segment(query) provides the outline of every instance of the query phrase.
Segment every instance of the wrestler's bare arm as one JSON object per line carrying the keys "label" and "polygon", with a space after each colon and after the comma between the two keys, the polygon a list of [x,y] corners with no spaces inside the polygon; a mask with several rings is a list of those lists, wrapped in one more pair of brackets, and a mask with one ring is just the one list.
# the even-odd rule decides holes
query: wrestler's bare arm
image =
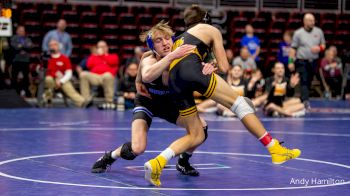
{"label": "wrestler's bare arm", "polygon": [[225,50],[223,44],[223,40],[221,32],[216,28],[212,26],[211,25],[209,31],[212,36],[213,44],[212,43],[213,51],[213,52],[215,56],[220,70],[225,73],[227,72],[229,68],[229,64],[227,59]]}
{"label": "wrestler's bare arm", "polygon": [[168,70],[168,68],[172,61],[178,58],[180,58],[192,52],[195,47],[196,46],[186,44],[179,47],[175,50],[171,52],[164,57],[159,60],[156,59],[156,57],[152,56],[147,57],[143,59],[142,64],[141,72],[142,76],[142,81],[146,83],[149,83],[158,78],[164,72],[162,71]]}

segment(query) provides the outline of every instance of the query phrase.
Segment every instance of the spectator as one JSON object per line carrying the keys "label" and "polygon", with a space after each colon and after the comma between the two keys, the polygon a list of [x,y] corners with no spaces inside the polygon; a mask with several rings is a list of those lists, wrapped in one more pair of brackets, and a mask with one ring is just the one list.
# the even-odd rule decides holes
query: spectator
{"label": "spectator", "polygon": [[323,32],[319,27],[315,27],[315,18],[310,12],[304,15],[303,22],[304,26],[295,31],[292,41],[290,56],[288,67],[291,72],[297,71],[301,78],[301,100],[305,103],[306,108],[310,108],[309,99],[309,93],[314,74],[314,70],[317,65],[317,61],[319,57],[319,53],[325,49],[325,40]]}
{"label": "spectator", "polygon": [[257,70],[252,73],[252,77],[248,79],[247,91],[247,95],[246,96],[251,99],[252,99],[254,106],[260,106],[259,102],[257,102],[256,97],[257,97],[261,96],[264,92],[265,83],[265,79],[264,79],[262,74],[260,70]]}
{"label": "spectator", "polygon": [[128,65],[132,63],[136,63],[138,65],[145,50],[143,47],[139,46],[138,46],[134,48],[134,56],[128,59],[127,58],[126,65]]}
{"label": "spectator", "polygon": [[72,72],[71,63],[68,57],[60,53],[59,41],[53,39],[49,43],[49,49],[51,52],[51,57],[48,62],[48,66],[45,79],[45,85],[46,89],[45,92],[44,97],[49,103],[52,99],[53,93],[55,89],[60,89],[70,98],[71,98],[77,107],[84,107],[86,102],[84,98],[76,91],[70,81],[72,77]]}
{"label": "spectator", "polygon": [[49,52],[49,41],[53,39],[58,40],[59,44],[60,53],[68,57],[70,57],[72,52],[72,43],[70,35],[66,32],[65,31],[66,25],[67,25],[65,20],[64,19],[60,19],[57,23],[57,29],[49,31],[45,36],[42,44],[42,48],[43,52]]}
{"label": "spectator", "polygon": [[[30,38],[26,36],[25,27],[23,26],[18,26],[16,31],[16,35],[14,35],[11,39],[11,46],[13,50],[14,54],[14,58],[12,64],[12,74],[11,83],[13,88],[16,89],[17,93],[29,97],[30,95],[29,88],[28,90],[29,84],[29,72],[30,56],[29,51],[32,47],[32,42]],[[23,76],[22,84],[23,82],[22,88],[18,83],[18,74],[21,72]]]}
{"label": "spectator", "polygon": [[84,59],[80,62],[76,68],[76,70],[78,74],[79,76],[82,71],[88,71],[87,63],[88,59],[91,55],[96,55],[97,53],[97,48],[95,45],[91,47],[90,50],[90,55],[84,57]]}
{"label": "spectator", "polygon": [[[142,56],[147,49],[144,49],[146,48],[140,46],[136,46],[134,49],[134,56],[130,58],[127,59],[125,65],[130,65],[131,63],[135,63],[138,65],[140,61]],[[114,97],[115,101],[119,97],[123,95],[120,90],[121,85],[118,83],[123,76],[125,71],[125,66],[124,66],[120,68],[119,71],[116,76],[117,79],[115,81],[115,92]]]}
{"label": "spectator", "polygon": [[329,98],[333,96],[340,96],[341,92],[342,78],[342,63],[340,59],[341,58],[336,57],[336,50],[333,49],[335,48],[329,48],[325,53],[325,57],[322,59],[321,64],[321,68],[320,72],[324,87],[326,92],[325,93],[325,98]]}
{"label": "spectator", "polygon": [[265,113],[269,116],[279,116],[281,115],[289,117],[293,116],[297,117],[298,116],[305,115],[304,106],[301,102],[299,98],[291,98],[290,100],[286,100],[286,96],[291,97],[294,95],[294,90],[295,86],[299,83],[299,78],[298,74],[292,75],[290,81],[285,75],[285,69],[283,64],[279,62],[276,62],[273,68],[274,75],[266,79],[266,90],[264,95],[267,99],[267,103],[264,108]]}
{"label": "spectator", "polygon": [[257,62],[259,59],[258,54],[259,56],[260,50],[260,40],[255,36],[254,35],[254,29],[252,25],[248,24],[245,27],[245,29],[246,35],[242,37],[241,42],[241,47],[245,47],[247,48],[252,59],[253,59]]}
{"label": "spectator", "polygon": [[249,79],[251,76],[252,72],[256,70],[257,68],[256,61],[255,63],[254,59],[250,56],[249,51],[246,47],[242,47],[240,51],[240,56],[239,56],[234,59],[232,64],[235,65],[240,65],[243,69],[244,73],[244,77],[245,79]]}
{"label": "spectator", "polygon": [[108,44],[104,41],[99,41],[97,44],[97,53],[95,56],[94,54],[89,57],[87,63],[87,67],[89,71],[85,71],[81,72],[80,77],[80,89],[82,94],[85,99],[91,99],[90,90],[90,85],[97,86],[102,86],[104,91],[105,103],[113,103],[114,90],[114,86],[115,76],[118,70],[119,64],[119,57],[115,54],[109,54]]}
{"label": "spectator", "polygon": [[279,43],[278,60],[280,62],[284,64],[287,75],[289,75],[289,71],[286,69],[288,66],[288,62],[289,54],[291,46],[292,36],[292,32],[290,31],[286,31],[283,35],[283,41]]}
{"label": "spectator", "polygon": [[336,46],[332,45],[331,46],[330,45],[328,49],[333,51],[335,56],[337,60],[341,60],[338,56],[338,50]]}
{"label": "spectator", "polygon": [[138,70],[138,64],[137,64],[134,62],[130,63],[132,64],[127,65],[125,72],[125,73],[120,81],[120,91],[122,92],[124,100],[125,100],[125,109],[129,109],[134,107],[134,101],[136,94],[136,89],[135,82]]}
{"label": "spectator", "polygon": [[343,77],[345,77],[344,90],[343,95],[346,100],[350,100],[350,42],[347,42],[345,47],[343,48],[342,53],[342,59],[341,57],[344,67],[344,72]]}
{"label": "spectator", "polygon": [[[235,64],[229,71],[227,79],[227,83],[241,96],[247,96],[247,91],[248,81],[244,79],[243,78],[243,69],[241,65],[237,64]],[[223,116],[227,116],[229,117],[234,116],[234,113],[230,110],[223,106],[219,104],[218,105],[218,114],[222,114]]]}

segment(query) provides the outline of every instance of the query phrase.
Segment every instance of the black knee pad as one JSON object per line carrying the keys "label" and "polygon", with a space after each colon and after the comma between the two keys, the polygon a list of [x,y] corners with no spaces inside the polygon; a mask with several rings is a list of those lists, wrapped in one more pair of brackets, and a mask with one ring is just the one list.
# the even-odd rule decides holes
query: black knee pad
{"label": "black knee pad", "polygon": [[121,151],[120,157],[126,160],[132,160],[136,158],[138,156],[136,155],[132,152],[131,143],[132,142],[128,142],[126,143],[122,146]]}
{"label": "black knee pad", "polygon": [[208,126],[207,126],[203,127],[203,129],[205,134],[205,138],[203,142],[206,141],[206,140],[208,136],[208,132],[207,134],[208,128]]}

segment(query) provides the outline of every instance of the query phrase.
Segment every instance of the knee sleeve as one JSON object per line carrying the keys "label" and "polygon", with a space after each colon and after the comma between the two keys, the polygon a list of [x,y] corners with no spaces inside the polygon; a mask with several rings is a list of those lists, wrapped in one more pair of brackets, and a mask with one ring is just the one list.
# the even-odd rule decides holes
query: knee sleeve
{"label": "knee sleeve", "polygon": [[255,107],[252,101],[250,101],[252,100],[247,97],[244,97],[244,99],[253,110],[255,114],[256,110]]}
{"label": "knee sleeve", "polygon": [[121,149],[121,155],[120,153],[121,158],[125,159],[126,160],[132,160],[136,158],[138,156],[136,155],[132,152],[131,143],[132,142],[128,142],[124,144]]}
{"label": "knee sleeve", "polygon": [[232,106],[230,107],[231,111],[235,113],[240,120],[241,120],[248,114],[255,113],[255,108],[253,104],[250,99],[245,97],[239,96],[236,99],[236,100]]}
{"label": "knee sleeve", "polygon": [[205,138],[203,142],[206,141],[206,140],[208,136],[208,132],[207,134],[208,128],[208,126],[207,126],[203,127],[203,129],[205,134]]}

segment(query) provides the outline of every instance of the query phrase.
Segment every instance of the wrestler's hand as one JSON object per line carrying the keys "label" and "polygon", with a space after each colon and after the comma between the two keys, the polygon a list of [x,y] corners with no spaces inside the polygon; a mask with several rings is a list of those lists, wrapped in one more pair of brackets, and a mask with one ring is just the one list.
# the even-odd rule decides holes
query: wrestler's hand
{"label": "wrestler's hand", "polygon": [[137,82],[135,83],[136,87],[137,93],[143,96],[147,97],[151,99],[151,96],[148,91],[144,84]]}
{"label": "wrestler's hand", "polygon": [[196,47],[195,45],[183,44],[185,45],[182,45],[177,48],[172,52],[168,55],[170,55],[172,59],[175,59],[183,57],[186,55],[191,53]]}
{"label": "wrestler's hand", "polygon": [[206,63],[202,62],[203,67],[202,72],[204,75],[209,75],[216,71],[218,68],[214,66],[216,65],[213,63]]}

